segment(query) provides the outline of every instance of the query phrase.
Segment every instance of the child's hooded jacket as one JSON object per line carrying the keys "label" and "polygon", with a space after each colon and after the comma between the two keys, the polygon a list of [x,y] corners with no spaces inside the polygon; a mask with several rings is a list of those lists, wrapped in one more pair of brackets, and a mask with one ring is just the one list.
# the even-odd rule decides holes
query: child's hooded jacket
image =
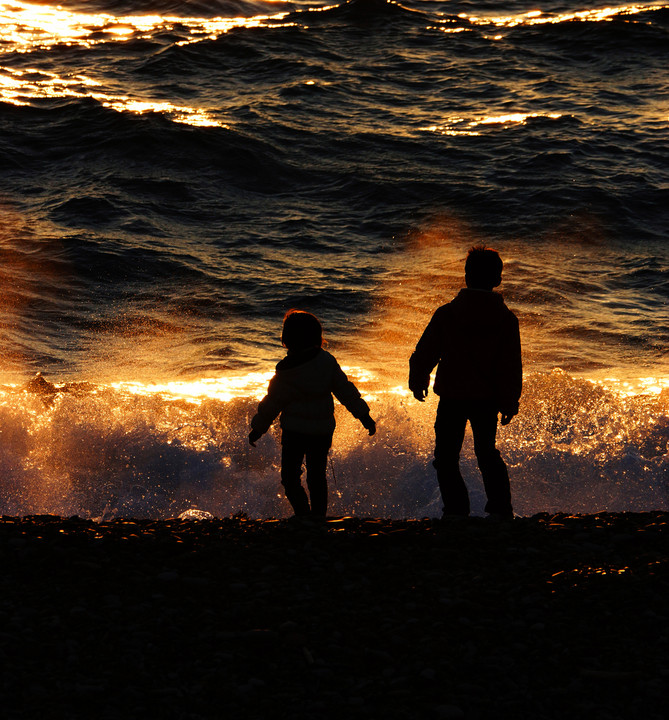
{"label": "child's hooded jacket", "polygon": [[264,434],[280,413],[280,427],[284,430],[316,435],[331,435],[335,428],[333,395],[359,420],[368,417],[370,412],[368,406],[353,383],[345,375],[334,356],[320,348],[312,348],[305,351],[290,353],[277,364],[275,375],[270,381],[267,395],[259,404],[257,413],[251,421],[251,427]]}

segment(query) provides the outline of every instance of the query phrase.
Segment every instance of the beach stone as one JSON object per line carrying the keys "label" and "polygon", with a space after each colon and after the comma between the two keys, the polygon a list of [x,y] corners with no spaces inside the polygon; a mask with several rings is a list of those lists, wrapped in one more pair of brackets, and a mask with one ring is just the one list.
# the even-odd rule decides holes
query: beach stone
{"label": "beach stone", "polygon": [[181,520],[198,521],[209,520],[213,519],[213,515],[207,511],[195,508],[191,508],[179,514],[178,519]]}
{"label": "beach stone", "polygon": [[155,577],[162,582],[173,582],[179,579],[179,573],[173,570],[169,570],[160,573]]}
{"label": "beach stone", "polygon": [[[6,717],[40,717],[40,706],[48,696],[62,717],[73,717],[63,698],[78,695],[82,704],[99,699],[95,686],[126,688],[99,717],[172,717],[186,720],[219,717],[222,705],[230,717],[247,715],[252,701],[254,717],[271,717],[278,702],[296,720],[320,716],[319,704],[348,717],[425,717],[485,720],[495,717],[561,718],[584,717],[581,705],[587,697],[597,720],[618,716],[662,720],[656,711],[667,679],[666,535],[649,536],[643,528],[669,516],[645,514],[619,520],[639,525],[639,543],[620,544],[620,567],[630,567],[629,574],[578,573],[577,568],[595,567],[589,550],[567,540],[589,520],[575,517],[549,529],[545,520],[520,520],[512,540],[518,555],[506,553],[491,526],[452,552],[445,546],[459,539],[427,523],[388,521],[378,524],[344,521],[336,533],[324,530],[310,541],[322,568],[315,576],[301,546],[293,560],[288,553],[297,538],[278,523],[224,520],[213,522],[114,522],[68,528],[71,545],[56,534],[70,561],[56,560],[43,523],[23,520],[0,525],[0,537],[6,550],[0,598],[0,651],[10,688],[13,678],[34,677],[36,667],[44,690],[38,698],[11,701]],[[8,541],[18,532],[37,550],[29,571]],[[384,546],[367,542],[371,527],[376,533],[391,528]],[[349,568],[342,577],[322,560],[327,557]],[[157,581],[160,572],[175,573],[177,581]],[[277,567],[276,573],[257,577],[265,567]],[[104,551],[91,535],[105,536]],[[364,700],[360,707],[349,705],[349,697]],[[183,695],[162,692],[167,687],[178,688]],[[521,552],[526,543],[541,552]],[[441,600],[458,599],[454,608]],[[103,650],[90,640],[100,637]],[[47,523],[59,532],[58,520]],[[237,582],[244,592],[231,590]]]}
{"label": "beach stone", "polygon": [[446,704],[447,705],[440,705],[435,708],[435,717],[441,720],[460,720],[461,718],[465,718],[465,712],[458,706]]}

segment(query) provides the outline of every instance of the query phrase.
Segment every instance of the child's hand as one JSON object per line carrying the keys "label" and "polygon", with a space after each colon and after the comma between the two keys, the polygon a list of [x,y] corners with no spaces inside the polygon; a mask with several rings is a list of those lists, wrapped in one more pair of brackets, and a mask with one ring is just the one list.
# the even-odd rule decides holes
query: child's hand
{"label": "child's hand", "polygon": [[249,442],[252,447],[256,447],[255,446],[256,441],[261,438],[263,433],[260,432],[260,431],[253,429],[250,433],[248,438]]}
{"label": "child's hand", "polygon": [[376,424],[374,420],[369,416],[362,420],[363,427],[368,430],[369,436],[373,436],[376,432]]}
{"label": "child's hand", "polygon": [[507,425],[511,422],[512,418],[518,414],[519,408],[518,403],[509,403],[500,409],[501,417],[501,425]]}
{"label": "child's hand", "polygon": [[423,403],[428,394],[428,388],[417,388],[411,389],[412,391],[414,398]]}

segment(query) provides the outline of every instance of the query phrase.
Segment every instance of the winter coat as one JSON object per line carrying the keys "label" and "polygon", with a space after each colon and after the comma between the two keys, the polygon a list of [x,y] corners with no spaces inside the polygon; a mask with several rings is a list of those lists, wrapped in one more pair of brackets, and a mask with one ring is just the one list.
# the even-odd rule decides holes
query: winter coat
{"label": "winter coat", "polygon": [[428,389],[431,370],[438,365],[433,390],[439,397],[456,400],[490,402],[501,412],[517,413],[522,387],[522,373],[521,350],[518,319],[507,307],[501,295],[491,291],[464,288],[451,302],[437,309],[419,341],[410,360],[409,388],[413,391]]}
{"label": "winter coat", "polygon": [[251,421],[251,427],[262,433],[266,432],[280,413],[280,427],[285,430],[317,435],[331,435],[335,428],[333,395],[359,420],[369,416],[369,408],[354,385],[347,377],[332,354],[317,347],[297,353],[290,353],[276,365],[276,372],[270,382],[267,395],[259,404],[257,413]]}

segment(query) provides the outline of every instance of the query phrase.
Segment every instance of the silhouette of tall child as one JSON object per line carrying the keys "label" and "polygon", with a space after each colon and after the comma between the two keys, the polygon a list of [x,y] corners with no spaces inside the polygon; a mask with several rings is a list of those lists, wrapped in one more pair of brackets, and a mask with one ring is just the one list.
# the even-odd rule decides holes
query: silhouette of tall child
{"label": "silhouette of tall child", "polygon": [[437,366],[434,391],[440,398],[436,415],[434,464],[443,501],[443,516],[457,515],[468,516],[470,511],[469,495],[459,469],[459,458],[467,422],[471,424],[475,452],[487,496],[486,512],[495,517],[513,518],[508,470],[495,444],[499,412],[502,425],[507,425],[518,412],[522,385],[521,349],[518,320],[505,304],[501,295],[492,290],[501,283],[503,264],[497,251],[475,246],[469,252],[465,265],[465,288],[450,302],[437,309],[417,344],[410,360],[409,387],[416,399],[422,402],[427,397],[431,371]]}
{"label": "silhouette of tall child", "polygon": [[[257,413],[252,420],[249,441],[252,446],[269,428],[279,414],[282,432],[281,481],[296,516],[325,517],[327,506],[327,482],[326,475],[327,459],[335,427],[333,395],[359,420],[372,436],[377,431],[368,406],[353,383],[348,379],[333,356],[322,348],[322,326],[313,314],[293,309],[285,315],[281,339],[288,352],[285,358],[278,363],[266,396],[259,404]],[[308,496],[301,483],[302,465],[306,459]]]}

